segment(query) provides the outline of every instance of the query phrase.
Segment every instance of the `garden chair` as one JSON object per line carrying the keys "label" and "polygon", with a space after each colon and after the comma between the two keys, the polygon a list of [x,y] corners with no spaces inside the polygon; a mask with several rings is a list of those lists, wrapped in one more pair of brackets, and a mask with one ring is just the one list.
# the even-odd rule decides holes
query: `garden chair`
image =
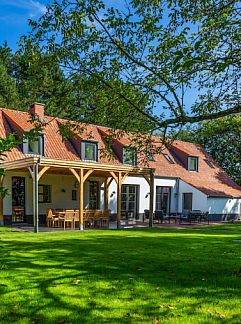
{"label": "garden chair", "polygon": [[58,216],[53,213],[52,209],[48,209],[46,215],[47,215],[46,220],[47,226],[50,227],[55,227],[55,223],[57,223],[59,226],[59,220]]}
{"label": "garden chair", "polygon": [[64,231],[66,227],[66,223],[71,225],[71,228],[73,228],[74,218],[74,212],[75,214],[74,210],[66,210],[63,221],[64,227]]}

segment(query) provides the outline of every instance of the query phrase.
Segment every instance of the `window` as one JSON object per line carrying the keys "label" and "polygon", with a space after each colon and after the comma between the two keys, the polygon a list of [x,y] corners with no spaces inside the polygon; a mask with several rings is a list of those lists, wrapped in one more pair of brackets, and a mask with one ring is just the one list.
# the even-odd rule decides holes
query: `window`
{"label": "window", "polygon": [[166,153],[163,153],[163,155],[170,164],[175,164],[175,163],[171,157]]}
{"label": "window", "polygon": [[136,165],[137,161],[136,150],[134,148],[130,147],[124,147],[123,150],[123,162],[124,164],[133,165],[133,166]]}
{"label": "window", "polygon": [[145,151],[146,158],[150,161],[155,161],[152,153],[147,151]]}
{"label": "window", "polygon": [[208,160],[209,159],[204,159],[204,160],[209,167],[213,169],[215,168],[215,167],[212,161]]}
{"label": "window", "polygon": [[165,215],[169,214],[170,210],[171,191],[171,187],[159,186],[157,186],[156,189],[156,210],[158,211],[162,211],[164,215]]}
{"label": "window", "polygon": [[187,210],[191,211],[192,209],[192,200],[193,194],[191,193],[183,193],[183,210]]}
{"label": "window", "polygon": [[198,171],[198,157],[188,157],[188,170],[191,171]]}
{"label": "window", "polygon": [[81,144],[81,158],[82,160],[93,161],[97,161],[98,159],[98,143],[94,142],[86,141],[82,141]]}
{"label": "window", "polygon": [[99,193],[100,195],[99,187],[99,183],[96,181],[90,181],[89,184],[89,209],[94,210],[99,209]]}
{"label": "window", "polygon": [[23,142],[23,153],[26,154],[44,155],[44,136],[42,135],[40,135],[36,138],[26,137]]}
{"label": "window", "polygon": [[39,203],[51,203],[51,186],[49,185],[44,185],[40,184],[42,185],[38,185],[38,197]]}
{"label": "window", "polygon": [[77,199],[77,190],[75,189],[73,190],[72,191],[72,201],[76,201]]}

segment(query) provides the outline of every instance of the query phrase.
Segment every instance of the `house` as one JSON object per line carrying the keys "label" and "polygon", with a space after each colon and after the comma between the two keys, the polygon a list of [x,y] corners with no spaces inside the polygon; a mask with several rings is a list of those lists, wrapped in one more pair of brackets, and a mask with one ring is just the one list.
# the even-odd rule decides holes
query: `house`
{"label": "house", "polygon": [[[112,160],[99,154],[106,147],[106,136],[109,130],[105,127],[94,125],[84,125],[83,132],[75,131],[75,137],[63,141],[59,129],[67,120],[45,116],[43,104],[34,103],[28,112],[0,108],[0,137],[5,138],[9,133],[13,133],[20,138],[32,129],[33,125],[30,121],[31,117],[36,117],[46,123],[42,133],[36,138],[25,139],[22,145],[17,146],[7,153],[0,166],[5,170],[5,175],[1,177],[1,185],[8,189],[9,193],[5,198],[0,200],[0,224],[11,224],[16,222],[45,224],[46,210],[50,208],[80,209],[80,227],[83,228],[83,214],[85,209],[109,209],[113,217],[117,217],[118,224],[123,219],[142,219],[144,210],[162,210],[163,214],[180,213],[184,210],[200,210],[204,212],[208,211],[211,219],[218,220],[238,218],[241,214],[241,187],[234,183],[229,177],[205,151],[198,145],[180,141],[174,141],[171,147],[158,154],[148,155],[148,166],[138,160],[135,152],[130,146],[130,141],[126,138],[115,140],[112,145],[113,155]],[[82,124],[73,123],[82,128]],[[154,135],[153,141],[157,140]]]}

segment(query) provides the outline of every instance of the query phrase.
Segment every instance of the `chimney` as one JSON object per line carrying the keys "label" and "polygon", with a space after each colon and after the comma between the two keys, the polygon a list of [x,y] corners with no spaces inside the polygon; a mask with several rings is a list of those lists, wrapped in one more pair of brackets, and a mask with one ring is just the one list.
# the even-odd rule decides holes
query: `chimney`
{"label": "chimney", "polygon": [[30,105],[29,112],[32,116],[41,120],[45,119],[44,118],[44,111],[45,105],[41,103],[34,103]]}

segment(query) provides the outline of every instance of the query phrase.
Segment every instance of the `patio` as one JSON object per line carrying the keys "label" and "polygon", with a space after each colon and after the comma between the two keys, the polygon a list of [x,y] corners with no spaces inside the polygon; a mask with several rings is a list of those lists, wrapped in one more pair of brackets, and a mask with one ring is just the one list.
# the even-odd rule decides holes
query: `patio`
{"label": "patio", "polygon": [[[58,188],[58,192],[70,192],[68,185],[65,189],[61,187],[61,178],[66,176],[73,181],[77,182],[78,194],[76,189],[76,203],[74,209],[64,197],[59,202],[65,210],[55,210],[56,214],[50,215],[47,221],[48,226],[56,227],[71,228],[77,228],[81,230],[88,227],[93,228],[97,227],[101,228],[106,227],[109,220],[109,200],[111,196],[109,193],[109,187],[112,182],[116,182],[116,211],[115,218],[117,223],[117,227],[121,227],[121,196],[123,183],[127,177],[136,176],[144,177],[149,187],[149,209],[153,215],[154,174],[154,169],[125,165],[114,165],[100,164],[92,162],[58,160],[42,157],[31,156],[24,159],[10,162],[4,162],[1,164],[6,173],[13,171],[20,174],[15,181],[18,191],[15,196],[17,201],[23,202],[20,204],[16,203],[15,209],[12,209],[12,216],[17,220],[31,224],[26,218],[25,209],[24,205],[26,200],[32,204],[32,207],[28,206],[29,211],[28,219],[33,221],[35,232],[39,232],[39,217],[45,217],[47,208],[53,210],[61,207],[51,203],[51,198],[49,201],[45,201],[46,205],[46,209],[41,208],[41,214],[39,209],[41,201],[44,197],[43,186],[48,187],[51,176],[60,177],[57,184]],[[102,179],[103,185],[103,205],[98,210],[98,206],[94,206],[86,210],[85,201],[85,185],[89,182],[90,177],[95,180]],[[25,189],[25,182],[21,183],[19,179],[24,178],[20,175],[27,176],[32,180],[30,184],[31,186],[30,191],[26,197],[21,194]],[[0,221],[4,221],[3,209],[3,205],[1,201],[0,206]],[[150,217],[148,225],[152,226],[152,220]],[[21,196],[21,201],[18,197]]]}

